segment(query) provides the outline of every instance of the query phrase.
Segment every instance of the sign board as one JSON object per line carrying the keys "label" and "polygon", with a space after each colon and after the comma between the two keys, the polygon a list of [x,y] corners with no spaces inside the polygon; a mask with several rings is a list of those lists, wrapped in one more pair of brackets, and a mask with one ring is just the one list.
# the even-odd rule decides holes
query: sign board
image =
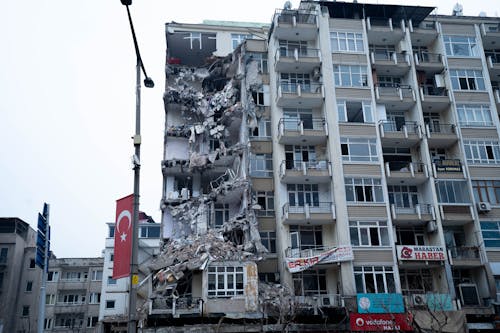
{"label": "sign board", "polygon": [[436,246],[404,245],[398,245],[397,248],[397,255],[399,260],[424,261],[445,261],[445,251],[444,247],[440,246]]}
{"label": "sign board", "polygon": [[445,160],[447,159],[443,160],[437,160],[435,161],[436,171],[441,172],[462,172],[462,169],[461,165],[460,160],[453,159]]}
{"label": "sign board", "polygon": [[394,331],[398,332],[403,331],[413,331],[412,322],[412,317],[408,314],[368,314],[350,313],[350,327],[352,331]]}
{"label": "sign board", "polygon": [[426,294],[427,305],[430,311],[453,311],[455,310],[452,302],[451,296],[448,294],[436,294],[428,293],[430,294]]}
{"label": "sign board", "polygon": [[294,273],[300,272],[305,270],[317,264],[333,263],[345,261],[350,261],[354,259],[352,248],[349,244],[345,246],[338,246],[317,254],[313,256],[293,258],[289,257],[285,258],[286,262],[289,272]]}
{"label": "sign board", "polygon": [[376,294],[371,293],[367,294],[357,294],[358,313],[404,313],[405,311],[403,298],[401,294],[391,293],[384,293]]}

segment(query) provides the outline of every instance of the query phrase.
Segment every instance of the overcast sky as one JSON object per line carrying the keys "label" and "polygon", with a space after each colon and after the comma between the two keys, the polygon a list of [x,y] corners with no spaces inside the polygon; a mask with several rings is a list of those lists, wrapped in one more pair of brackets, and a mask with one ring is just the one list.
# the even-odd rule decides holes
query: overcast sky
{"label": "overcast sky", "polygon": [[[52,249],[57,257],[87,257],[100,256],[107,230],[105,223],[115,221],[115,200],[133,192],[133,172],[131,168],[133,149],[131,138],[135,130],[135,56],[125,9],[118,0],[3,0],[0,12],[0,169],[0,217],[19,217],[36,229],[37,214],[45,201],[51,205]],[[164,87],[165,45],[164,26],[165,22],[199,23],[204,19],[258,22],[269,23],[275,9],[283,6],[285,0],[256,0],[248,1],[224,0],[200,1],[134,0],[131,10],[146,69],[156,84],[154,89],[142,88],[142,128],[141,209],[159,222],[162,177],[160,165],[163,149],[164,112],[162,98]],[[465,15],[477,15],[483,10],[490,16],[498,16],[500,9],[498,1],[467,1],[461,1]],[[438,6],[438,14],[450,14],[456,1],[409,0],[405,4]],[[379,3],[399,3],[396,1],[379,1]],[[296,7],[300,1],[295,0],[291,3]]]}

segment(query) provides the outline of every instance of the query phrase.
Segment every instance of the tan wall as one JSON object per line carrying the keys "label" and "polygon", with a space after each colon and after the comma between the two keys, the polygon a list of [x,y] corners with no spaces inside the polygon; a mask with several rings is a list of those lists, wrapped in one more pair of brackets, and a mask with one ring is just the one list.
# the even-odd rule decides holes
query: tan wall
{"label": "tan wall", "polygon": [[366,164],[351,164],[347,162],[345,162],[343,166],[344,175],[348,176],[349,175],[358,175],[381,176],[381,169],[380,165]]}
{"label": "tan wall", "polygon": [[370,206],[348,206],[348,213],[349,219],[362,218],[372,218],[377,219],[379,218],[384,219],[388,218],[387,217],[386,205],[376,206]]}
{"label": "tan wall", "polygon": [[471,58],[448,58],[448,67],[451,69],[463,69],[467,68],[468,69],[473,68],[482,69],[481,59]]}
{"label": "tan wall", "polygon": [[471,36],[475,36],[475,32],[474,25],[471,24],[467,25],[444,24],[443,24],[441,25],[442,29],[442,33],[446,35],[446,34],[467,35]]}
{"label": "tan wall", "polygon": [[357,265],[367,263],[386,263],[392,265],[393,261],[392,249],[378,250],[370,249],[364,250],[354,249],[354,265]]}
{"label": "tan wall", "polygon": [[347,30],[351,32],[362,32],[363,30],[362,21],[360,20],[346,19],[331,19],[330,18],[329,23],[330,28],[341,30]]}
{"label": "tan wall", "polygon": [[273,180],[272,178],[256,178],[252,177],[251,179],[252,183],[252,187],[254,191],[274,191]]}
{"label": "tan wall", "polygon": [[475,179],[496,178],[500,176],[500,166],[469,166],[469,171],[471,178]]}
{"label": "tan wall", "polygon": [[333,53],[332,55],[332,59],[334,64],[355,64],[366,65],[367,63],[367,58],[365,54],[355,54],[337,53]]}
{"label": "tan wall", "polygon": [[336,93],[336,98],[339,99],[347,99],[351,98],[359,100],[362,99],[371,99],[371,91],[370,89],[360,88],[337,88],[335,89]]}
{"label": "tan wall", "polygon": [[376,128],[374,124],[363,124],[345,123],[341,123],[339,127],[340,135],[343,136],[355,135],[376,137]]}
{"label": "tan wall", "polygon": [[461,128],[462,137],[467,138],[491,138],[498,139],[498,134],[496,130],[497,129],[487,128],[489,129],[483,128]]}
{"label": "tan wall", "polygon": [[479,103],[489,103],[489,95],[485,92],[471,92],[459,91],[455,91],[454,94],[455,100],[457,104],[464,103],[476,102]]}

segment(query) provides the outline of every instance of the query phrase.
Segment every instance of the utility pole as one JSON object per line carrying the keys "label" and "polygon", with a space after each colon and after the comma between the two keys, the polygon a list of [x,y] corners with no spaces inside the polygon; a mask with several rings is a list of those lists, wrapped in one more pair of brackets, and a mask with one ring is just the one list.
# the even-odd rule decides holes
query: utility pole
{"label": "utility pole", "polygon": [[44,327],[46,296],[46,283],[49,259],[50,237],[49,212],[49,205],[44,202],[43,214],[38,214],[37,248],[36,251],[35,264],[42,268],[42,277],[40,290],[39,303],[37,329],[37,333],[43,333]]}

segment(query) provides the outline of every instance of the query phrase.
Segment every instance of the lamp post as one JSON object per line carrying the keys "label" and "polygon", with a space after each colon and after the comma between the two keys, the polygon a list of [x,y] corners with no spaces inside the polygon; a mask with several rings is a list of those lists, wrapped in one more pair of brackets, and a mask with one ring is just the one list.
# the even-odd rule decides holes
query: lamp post
{"label": "lamp post", "polygon": [[132,2],[131,0],[121,0],[121,2],[126,8],[133,39],[136,56],[136,123],[135,134],[133,137],[133,142],[135,150],[133,158],[134,182],[134,191],[132,229],[132,246],[130,266],[128,321],[128,333],[135,333],[137,329],[137,311],[136,307],[137,299],[138,271],[138,228],[139,206],[140,163],[140,148],[141,142],[140,127],[141,113],[140,115],[141,97],[141,68],[145,76],[144,83],[145,87],[150,88],[154,88],[154,83],[152,79],[148,77],[143,63],[141,57],[134,28],[129,8]]}

